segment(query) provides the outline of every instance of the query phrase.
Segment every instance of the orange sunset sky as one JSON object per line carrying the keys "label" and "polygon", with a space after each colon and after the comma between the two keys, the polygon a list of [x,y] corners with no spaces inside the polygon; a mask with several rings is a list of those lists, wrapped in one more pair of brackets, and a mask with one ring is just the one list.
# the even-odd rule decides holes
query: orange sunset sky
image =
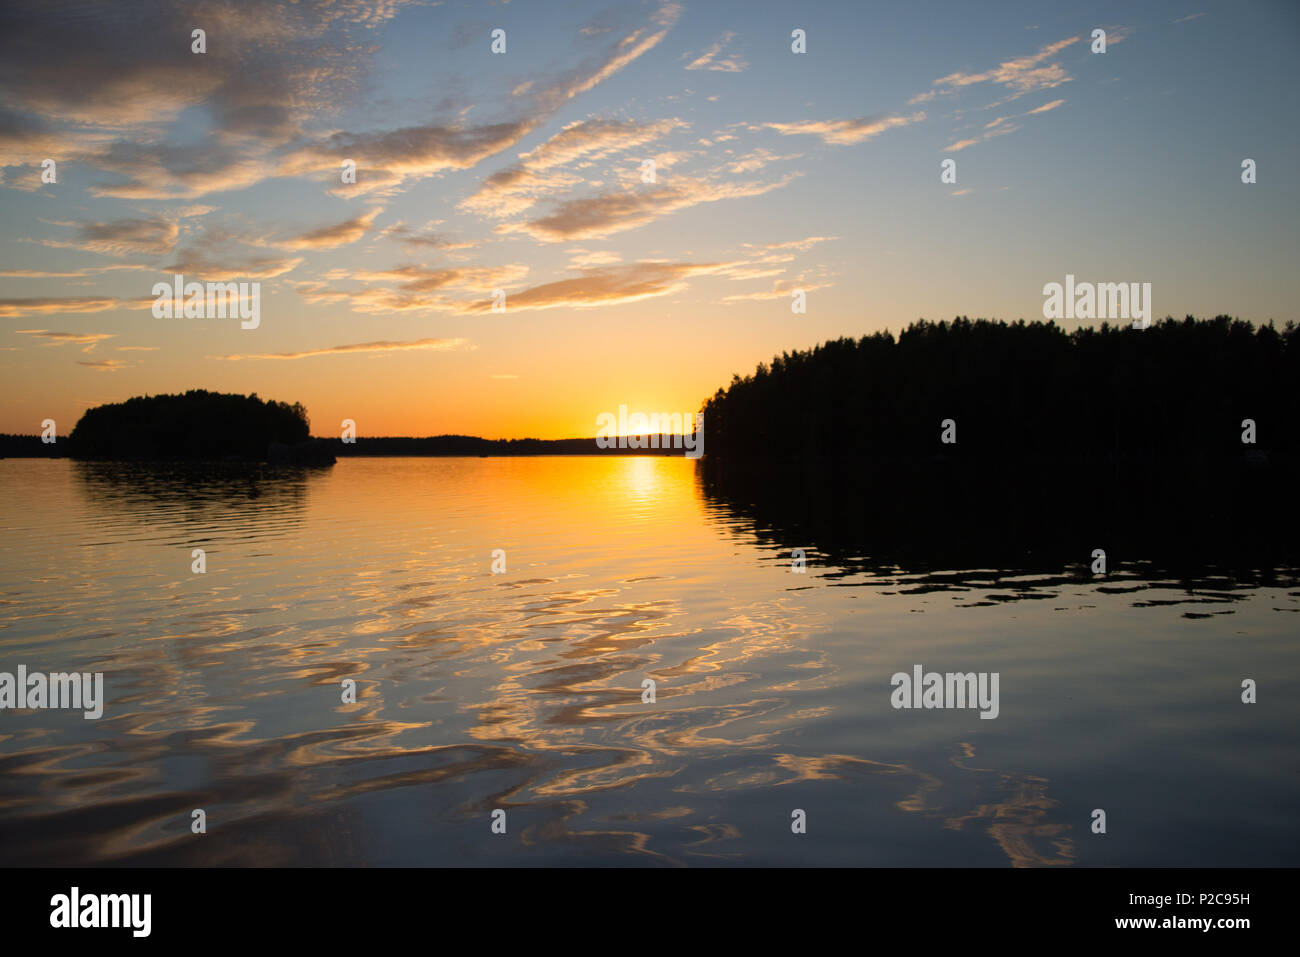
{"label": "orange sunset sky", "polygon": [[[1227,313],[1257,322],[1293,319],[1297,199],[1293,94],[1299,17],[1293,4],[1157,3],[1073,4],[483,3],[347,2],[33,5],[0,16],[0,432],[36,433],[46,417],[65,435],[89,405],[200,387],[304,403],[320,436],[353,418],[360,436],[460,433],[496,438],[593,436],[602,411],[694,412],[714,390],[777,353],[930,317],[1042,318],[1043,285],[1065,279],[1152,283],[1155,317]],[[154,318],[152,287],[180,273],[188,280],[260,282],[260,326],[246,330],[234,319]],[[1258,163],[1258,183],[1240,182],[1244,157]],[[1105,53],[1091,50],[1093,28],[1108,31]],[[941,161],[955,159],[956,183],[941,182]],[[494,289],[506,292],[505,313],[489,310]],[[806,313],[791,312],[794,289],[806,292]],[[193,29],[205,29],[206,52],[193,52]],[[43,160],[55,160],[57,181],[42,181]],[[793,30],[805,31],[806,53],[792,51]],[[354,160],[356,183],[342,182],[340,167]]]}

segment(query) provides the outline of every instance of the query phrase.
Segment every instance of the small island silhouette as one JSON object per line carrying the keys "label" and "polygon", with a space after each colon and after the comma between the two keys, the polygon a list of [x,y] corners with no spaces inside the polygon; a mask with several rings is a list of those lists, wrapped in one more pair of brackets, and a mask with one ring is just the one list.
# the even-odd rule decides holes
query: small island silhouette
{"label": "small island silhouette", "polygon": [[323,442],[310,439],[310,423],[304,406],[249,396],[192,390],[182,394],[139,397],[87,409],[66,441],[69,457],[86,460],[153,461],[234,461],[308,465],[332,465],[336,459]]}

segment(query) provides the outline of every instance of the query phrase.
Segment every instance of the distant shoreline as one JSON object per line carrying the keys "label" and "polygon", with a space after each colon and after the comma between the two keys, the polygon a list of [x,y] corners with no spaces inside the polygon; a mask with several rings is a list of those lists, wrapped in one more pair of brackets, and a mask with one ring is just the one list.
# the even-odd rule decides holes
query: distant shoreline
{"label": "distant shoreline", "polygon": [[[314,437],[309,441],[323,443],[336,457],[455,457],[618,456],[651,456],[684,457],[687,450],[673,447],[673,436],[660,435],[658,448],[599,448],[596,437],[551,440],[533,439],[486,439],[470,436],[396,437],[357,438],[354,442],[345,443],[342,439]],[[71,458],[68,436],[58,436],[54,443],[44,443],[39,435],[0,434],[0,458]],[[96,458],[92,461],[189,462],[197,460],[183,458],[142,458],[102,459]],[[217,462],[236,461],[231,459],[212,459]]]}

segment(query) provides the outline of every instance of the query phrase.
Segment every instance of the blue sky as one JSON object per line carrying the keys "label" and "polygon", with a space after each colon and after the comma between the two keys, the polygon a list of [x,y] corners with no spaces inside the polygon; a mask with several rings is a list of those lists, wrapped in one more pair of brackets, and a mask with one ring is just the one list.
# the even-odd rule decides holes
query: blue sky
{"label": "blue sky", "polygon": [[[595,416],[623,404],[648,410],[693,411],[706,394],[775,353],[932,317],[1041,318],[1043,284],[1064,279],[1151,283],[1155,315],[1232,314],[1258,322],[1294,319],[1297,191],[1287,158],[1297,153],[1294,99],[1300,6],[1293,3],[569,3],[340,3],[80,5],[5,11],[0,35],[0,371],[0,431],[34,432],[48,415],[64,433],[89,404],[199,386],[304,401],[320,434],[353,417],[361,434],[593,435]],[[152,285],[180,271],[195,281],[260,281],[262,323],[253,331],[226,320],[158,320],[150,312]],[[208,53],[191,53],[190,27],[206,28]],[[357,184],[340,183],[340,159],[357,161]],[[58,183],[41,183],[40,161],[57,159]],[[1258,163],[1258,183],[1241,183],[1241,159]],[[957,184],[940,183],[942,159],[956,160]],[[807,53],[790,52],[792,29],[807,31]],[[1092,29],[1107,30],[1107,52],[1090,52]],[[806,291],[807,313],[790,312],[791,289]],[[506,53],[490,52],[492,29],[506,30]],[[506,313],[489,311],[493,289],[506,291]],[[656,159],[656,183],[641,182],[641,163]]]}

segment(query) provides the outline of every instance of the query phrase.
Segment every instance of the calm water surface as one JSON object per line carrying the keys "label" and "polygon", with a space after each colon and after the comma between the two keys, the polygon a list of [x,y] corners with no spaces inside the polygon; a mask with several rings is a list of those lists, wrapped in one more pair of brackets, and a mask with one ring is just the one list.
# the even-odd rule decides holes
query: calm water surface
{"label": "calm water surface", "polygon": [[[0,711],[0,864],[408,865],[733,864],[1032,866],[1300,864],[1300,591],[1292,574],[1246,588],[1210,571],[1192,585],[1117,568],[1101,580],[1068,568],[1049,576],[966,568],[918,573],[827,567],[810,548],[807,574],[791,573],[789,543],[775,545],[700,491],[693,462],[678,458],[344,459],[328,470],[283,473],[81,464],[63,460],[0,460],[0,671],[103,671],[107,703],[100,721],[61,711]],[[889,677],[912,668],[1000,673],[1000,717],[982,721],[975,710],[893,710]],[[1259,681],[1259,704],[1240,703],[1242,678]],[[1091,809],[1107,810],[1108,834],[1090,833]],[[191,574],[191,549],[206,550],[207,574]],[[190,833],[192,809],[206,810],[207,834]],[[491,812],[507,810],[507,834],[490,833]],[[807,812],[807,834],[791,834],[792,810]],[[344,678],[357,681],[357,704],[341,703]],[[492,550],[505,549],[507,572],[491,574]],[[643,679],[657,682],[657,702],[642,704]]]}

